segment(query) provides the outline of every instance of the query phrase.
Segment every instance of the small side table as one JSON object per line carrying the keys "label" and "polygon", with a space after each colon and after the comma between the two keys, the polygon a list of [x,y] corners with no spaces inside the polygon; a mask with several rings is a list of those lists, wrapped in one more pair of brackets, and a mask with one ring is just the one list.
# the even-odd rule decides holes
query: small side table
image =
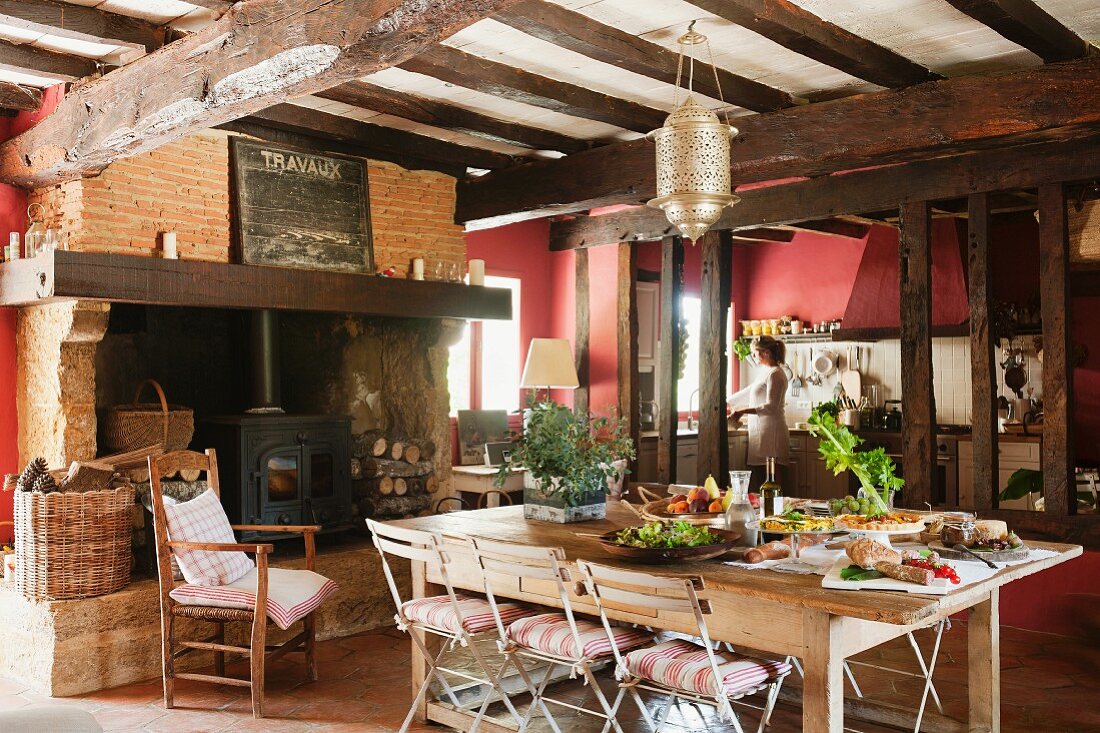
{"label": "small side table", "polygon": [[519,503],[522,503],[522,496],[524,476],[525,471],[521,469],[510,471],[504,485],[498,488],[493,483],[500,468],[491,466],[478,465],[456,466],[452,467],[454,487],[459,494],[475,494],[479,497],[473,501],[475,507],[483,494],[485,498],[485,507],[492,508],[500,506],[500,492],[511,495],[518,492],[521,496]]}

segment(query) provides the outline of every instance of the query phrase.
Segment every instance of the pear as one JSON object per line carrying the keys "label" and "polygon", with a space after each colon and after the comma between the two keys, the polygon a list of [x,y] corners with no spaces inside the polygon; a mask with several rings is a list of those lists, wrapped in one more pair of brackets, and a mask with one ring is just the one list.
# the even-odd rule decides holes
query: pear
{"label": "pear", "polygon": [[708,495],[711,500],[719,499],[721,495],[717,482],[712,475],[708,475],[704,485]]}

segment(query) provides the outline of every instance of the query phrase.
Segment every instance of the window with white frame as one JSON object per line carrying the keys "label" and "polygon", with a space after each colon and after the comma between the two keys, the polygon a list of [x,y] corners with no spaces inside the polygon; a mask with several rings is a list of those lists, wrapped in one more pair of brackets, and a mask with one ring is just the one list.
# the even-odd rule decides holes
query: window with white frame
{"label": "window with white frame", "polygon": [[518,278],[486,275],[485,286],[511,290],[513,319],[507,320],[487,320],[470,322],[461,340],[449,349],[448,384],[450,395],[450,412],[453,417],[461,409],[475,409],[517,411],[520,406],[520,282]]}

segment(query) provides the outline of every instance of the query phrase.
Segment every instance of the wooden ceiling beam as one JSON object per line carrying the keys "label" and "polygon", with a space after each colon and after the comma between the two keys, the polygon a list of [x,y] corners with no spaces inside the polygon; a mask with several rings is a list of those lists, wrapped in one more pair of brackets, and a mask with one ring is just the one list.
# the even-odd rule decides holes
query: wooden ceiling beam
{"label": "wooden ceiling beam", "polygon": [[315,96],[344,103],[359,108],[373,111],[440,128],[458,131],[486,139],[538,150],[556,150],[568,154],[593,147],[587,141],[550,131],[503,120],[461,107],[451,105],[426,97],[390,89],[361,81],[347,83],[319,92]]}
{"label": "wooden ceiling beam", "polygon": [[127,63],[164,45],[166,32],[163,27],[140,19],[83,6],[44,0],[0,0],[0,22],[31,31],[84,42],[105,43],[124,47],[123,51],[115,55],[111,60],[117,63]]}
{"label": "wooden ceiling beam", "polygon": [[506,167],[515,163],[511,156],[497,152],[437,139],[429,136],[352,119],[290,104],[280,104],[250,115],[251,120],[289,132],[299,132],[396,155],[404,154],[456,166],[492,169]]}
{"label": "wooden ceiling beam", "polygon": [[[1035,143],[955,155],[742,191],[740,203],[728,208],[713,230],[789,225],[797,227],[829,217],[860,227],[883,222],[883,217],[896,217],[898,204],[904,201],[945,200],[977,193],[1029,189],[1048,182],[1093,180],[1100,169],[1100,135],[1078,140]],[[661,211],[643,206],[603,216],[582,216],[550,222],[550,249],[555,251],[634,241],[654,241],[675,232]]]}
{"label": "wooden ceiling beam", "polygon": [[3,81],[0,81],[0,109],[18,110],[35,111],[41,106],[42,94],[40,90]]}
{"label": "wooden ceiling beam", "polygon": [[1044,10],[1032,0],[947,0],[950,4],[962,12],[987,26],[1005,38],[1031,51],[1048,63],[1081,58],[1095,51],[1094,47]]}
{"label": "wooden ceiling beam", "polygon": [[221,13],[226,13],[237,0],[185,0],[191,4],[215,11]]}
{"label": "wooden ceiling beam", "polygon": [[788,0],[687,0],[691,4],[761,35],[795,52],[856,77],[886,87],[902,87],[942,78],[937,74],[897,53],[820,18]]}
{"label": "wooden ceiling beam", "polygon": [[[676,84],[678,55],[662,46],[558,5],[540,0],[523,3],[496,15],[494,19],[526,34],[622,69],[671,84]],[[758,112],[773,111],[806,102],[790,94],[762,83],[707,64],[697,64],[694,85],[695,90],[714,99],[724,98],[727,102]],[[721,89],[713,78],[716,70]]]}
{"label": "wooden ceiling beam", "polygon": [[169,44],[69,94],[49,117],[20,135],[0,144],[0,180],[32,188],[98,172],[115,160],[151,150],[190,133],[248,115],[288,99],[326,89],[398,63],[479,20],[512,5],[517,0],[364,0],[355,3],[326,0],[252,0],[234,5],[223,17],[188,37]]}
{"label": "wooden ceiling beam", "polygon": [[[946,155],[959,151],[1085,134],[1100,127],[1100,58],[1091,58],[1014,71],[957,78],[738,118],[739,135],[732,148],[731,178],[738,184],[816,175]],[[553,161],[540,161],[459,183],[457,220],[478,227],[494,223],[497,217],[524,218],[591,209],[612,204],[641,203],[653,197],[656,188],[653,144],[644,139],[608,145]]]}
{"label": "wooden ceiling beam", "polygon": [[502,98],[560,112],[569,115],[598,121],[639,132],[647,132],[663,125],[667,112],[536,74],[510,65],[489,60],[446,45],[440,44],[398,65],[404,70],[427,75],[442,81]]}
{"label": "wooden ceiling beam", "polygon": [[79,56],[56,53],[26,44],[16,44],[8,41],[0,40],[0,67],[30,72],[59,81],[68,81],[96,74],[98,67],[95,61]]}

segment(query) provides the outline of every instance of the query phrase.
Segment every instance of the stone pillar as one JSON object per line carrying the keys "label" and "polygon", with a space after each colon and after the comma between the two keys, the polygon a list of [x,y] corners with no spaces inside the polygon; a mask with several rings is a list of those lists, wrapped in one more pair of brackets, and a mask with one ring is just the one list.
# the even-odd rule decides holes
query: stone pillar
{"label": "stone pillar", "polygon": [[97,344],[104,336],[108,321],[110,304],[84,301],[63,301],[20,309],[17,322],[17,395],[19,460],[21,465],[38,456],[44,457],[52,468],[66,468],[73,460],[87,460],[96,456],[95,353]]}
{"label": "stone pillar", "polygon": [[433,459],[439,489],[433,500],[453,494],[450,441],[449,394],[447,380],[449,348],[461,337],[465,322],[450,319],[411,321],[387,320],[382,327],[382,394],[389,428],[397,432],[430,440],[436,444],[436,453]]}

